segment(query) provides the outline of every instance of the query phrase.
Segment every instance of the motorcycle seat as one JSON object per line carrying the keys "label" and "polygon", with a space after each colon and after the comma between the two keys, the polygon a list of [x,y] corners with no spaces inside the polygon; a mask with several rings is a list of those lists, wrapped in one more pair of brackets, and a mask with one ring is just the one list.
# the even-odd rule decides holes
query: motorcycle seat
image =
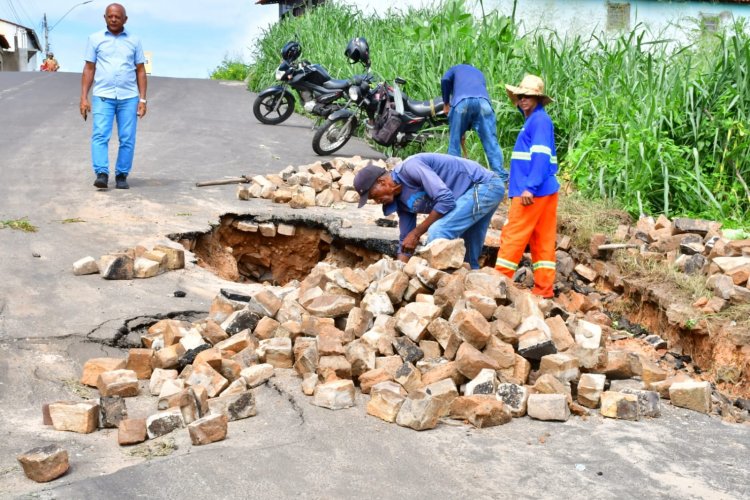
{"label": "motorcycle seat", "polygon": [[418,101],[410,99],[406,101],[406,106],[407,110],[416,115],[422,117],[433,116],[438,113],[442,112],[444,105],[442,97],[438,97],[433,99],[424,101]]}
{"label": "motorcycle seat", "polygon": [[350,86],[350,81],[345,79],[343,80],[338,80],[332,79],[323,83],[323,87],[330,90],[344,90]]}

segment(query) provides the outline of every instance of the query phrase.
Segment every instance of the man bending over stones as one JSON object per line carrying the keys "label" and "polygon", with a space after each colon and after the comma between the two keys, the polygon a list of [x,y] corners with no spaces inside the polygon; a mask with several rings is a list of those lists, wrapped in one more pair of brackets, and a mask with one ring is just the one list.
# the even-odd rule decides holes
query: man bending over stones
{"label": "man bending over stones", "polygon": [[[421,236],[427,232],[427,243],[439,238],[450,239],[463,238],[466,248],[465,260],[474,269],[479,269],[479,260],[490,220],[504,196],[505,189],[503,180],[496,174],[487,170],[474,161],[443,154],[423,153],[409,157],[390,171],[370,163],[358,172],[354,180],[354,186],[360,197],[359,207],[364,206],[369,199],[383,206],[383,211],[386,216],[397,211],[399,218],[400,238],[398,259],[408,261],[418,244]],[[421,223],[417,224],[417,213],[429,214]]]}

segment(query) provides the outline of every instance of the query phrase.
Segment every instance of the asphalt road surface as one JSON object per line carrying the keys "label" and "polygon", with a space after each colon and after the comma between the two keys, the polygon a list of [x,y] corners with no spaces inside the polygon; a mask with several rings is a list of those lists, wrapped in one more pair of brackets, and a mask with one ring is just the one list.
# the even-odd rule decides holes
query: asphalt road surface
{"label": "asphalt road surface", "polygon": [[[184,311],[206,312],[219,287],[229,285],[195,265],[148,280],[106,281],[97,276],[73,277],[71,263],[87,255],[97,256],[176,233],[206,231],[222,214],[284,209],[264,203],[237,201],[234,186],[194,188],[197,181],[251,174],[275,173],[288,165],[317,161],[311,149],[312,122],[296,115],[285,124],[273,127],[258,124],[250,113],[253,97],[241,84],[202,80],[150,78],[148,114],[139,124],[135,163],[128,191],[94,189],[89,150],[90,123],[83,122],[78,112],[80,75],[69,73],[0,73],[0,220],[26,219],[39,229],[33,233],[0,228],[0,496],[44,498],[336,498],[353,497],[376,498],[749,498],[750,428],[665,405],[663,418],[636,422],[573,418],[565,423],[543,423],[526,418],[483,431],[449,423],[421,434],[365,415],[366,397],[359,396],[358,407],[335,412],[312,406],[293,375],[280,373],[269,386],[257,389],[258,416],[230,424],[228,439],[202,448],[191,446],[185,432],[173,433],[166,456],[146,459],[116,445],[116,431],[101,431],[88,435],[58,432],[42,425],[41,404],[81,394],[75,384],[85,360],[94,356],[125,356],[124,352],[95,341],[112,337],[125,322],[138,317]],[[57,442],[70,452],[71,471],[52,483],[36,484],[24,477],[15,457],[30,448]],[[330,220],[354,218],[353,234],[368,234],[369,228],[357,221],[359,211],[320,210],[315,216]],[[356,139],[339,152],[343,156],[380,156]],[[173,296],[177,289],[188,292],[184,299]]]}

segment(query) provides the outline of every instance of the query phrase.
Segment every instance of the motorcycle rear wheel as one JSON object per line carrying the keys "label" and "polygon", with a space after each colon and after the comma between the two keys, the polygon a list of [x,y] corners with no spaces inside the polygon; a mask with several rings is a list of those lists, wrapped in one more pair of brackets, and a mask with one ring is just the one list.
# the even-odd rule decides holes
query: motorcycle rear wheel
{"label": "motorcycle rear wheel", "polygon": [[288,93],[273,93],[257,97],[253,105],[253,114],[262,124],[275,125],[281,123],[288,119],[292,114],[294,110],[294,100]]}
{"label": "motorcycle rear wheel", "polygon": [[355,120],[351,117],[340,117],[334,120],[328,120],[320,127],[316,131],[313,138],[312,146],[315,153],[322,156],[329,155],[337,151],[345,145],[352,136],[354,127]]}

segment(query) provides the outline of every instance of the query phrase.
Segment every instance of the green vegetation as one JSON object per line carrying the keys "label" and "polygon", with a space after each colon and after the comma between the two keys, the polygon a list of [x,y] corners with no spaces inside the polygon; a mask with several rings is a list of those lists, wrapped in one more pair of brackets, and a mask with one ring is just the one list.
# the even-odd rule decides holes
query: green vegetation
{"label": "green vegetation", "polygon": [[248,65],[234,58],[230,58],[229,56],[226,56],[222,62],[210,75],[210,79],[243,81],[247,78],[248,72]]}
{"label": "green vegetation", "polygon": [[85,220],[75,217],[77,218],[68,218],[61,220],[62,225],[63,224],[82,223],[86,222]]}
{"label": "green vegetation", "polygon": [[147,460],[170,455],[178,448],[173,437],[162,437],[134,447],[124,451],[126,453],[131,456],[143,458]]}
{"label": "green vegetation", "polygon": [[616,232],[618,225],[630,223],[630,216],[610,200],[587,199],[580,193],[572,193],[566,196],[561,196],[559,200],[558,213],[559,226],[562,232],[569,235],[574,246],[580,248],[587,248],[592,237],[596,233],[601,233],[612,235]]}
{"label": "green vegetation", "polygon": [[91,390],[86,386],[81,383],[78,379],[72,378],[68,378],[62,380],[64,387],[70,392],[83,399],[89,399],[91,396]]}
{"label": "green vegetation", "polygon": [[[506,83],[516,84],[526,72],[543,76],[556,103],[547,107],[556,127],[562,182],[570,182],[584,195],[619,201],[632,215],[664,213],[669,216],[694,216],[721,220],[731,227],[750,223],[750,170],[748,118],[750,114],[750,37],[744,24],[734,24],[726,32],[708,36],[696,33],[692,44],[676,48],[673,41],[648,38],[643,26],[611,38],[578,35],[566,37],[545,31],[520,36],[511,19],[491,11],[478,20],[468,12],[469,1],[448,0],[431,8],[393,11],[381,18],[365,16],[354,7],[329,2],[302,17],[285,20],[270,27],[256,43],[254,63],[248,68],[249,88],[256,91],[274,83],[273,76],[283,44],[298,35],[303,48],[303,58],[325,65],[334,78],[345,78],[362,69],[348,65],[342,52],[351,36],[365,36],[369,40],[374,73],[391,79],[397,75],[408,79],[406,91],[412,98],[425,99],[439,95],[441,74],[450,66],[465,61],[485,71],[497,114],[499,139],[507,158],[523,121],[511,106],[503,90]],[[484,162],[483,151],[474,133],[468,139],[470,157]],[[426,150],[446,151],[446,140],[426,143]]]}
{"label": "green vegetation", "polygon": [[0,229],[8,228],[21,231],[28,232],[35,232],[39,229],[37,227],[30,223],[26,217],[25,218],[6,220],[0,220]]}

